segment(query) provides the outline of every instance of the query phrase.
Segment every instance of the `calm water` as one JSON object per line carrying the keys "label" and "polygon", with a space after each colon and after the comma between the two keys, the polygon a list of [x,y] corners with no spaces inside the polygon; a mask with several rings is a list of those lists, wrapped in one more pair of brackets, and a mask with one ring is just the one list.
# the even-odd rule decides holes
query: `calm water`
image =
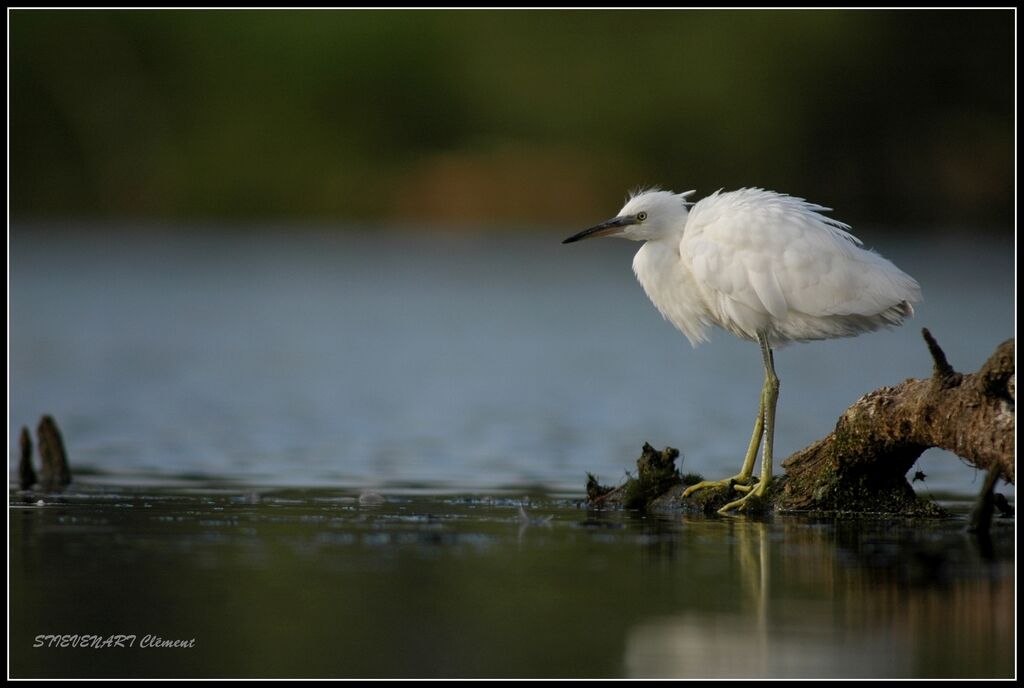
{"label": "calm water", "polygon": [[[790,517],[764,522],[586,511],[565,500],[534,496],[520,517],[520,498],[390,495],[378,505],[359,504],[356,493],[336,490],[120,490],[79,488],[71,495],[11,509],[11,672],[13,676],[820,676],[1011,676],[1014,671],[1014,528],[1000,520],[988,544],[966,536],[962,522],[812,521]],[[34,647],[37,635],[135,635],[134,648]],[[146,635],[194,642],[193,648],[140,648]]]}
{"label": "calm water", "polygon": [[[651,307],[630,270],[635,245],[621,240],[560,246],[561,235],[451,236],[273,230],[184,232],[177,228],[126,228],[120,233],[66,232],[15,226],[11,243],[10,424],[34,426],[41,413],[53,413],[65,432],[75,466],[113,477],[229,479],[280,486],[427,486],[478,489],[520,485],[579,491],[587,470],[611,483],[632,467],[643,441],[680,448],[686,469],[715,476],[735,473],[746,447],[763,376],[758,348],[721,332],[696,350]],[[827,433],[846,407],[869,390],[930,373],[930,361],[918,330],[929,326],[959,370],[974,371],[1014,329],[1013,245],[924,237],[862,235],[921,281],[926,301],[907,327],[846,340],[795,345],[776,353],[781,385],[775,455],[785,456]],[[973,494],[978,477],[953,457],[936,452],[923,457],[924,491]]]}
{"label": "calm water", "polygon": [[[770,521],[590,512],[575,505],[587,470],[611,483],[632,467],[643,441],[681,448],[685,470],[716,476],[734,473],[746,445],[762,377],[757,348],[722,334],[696,351],[657,314],[633,279],[627,242],[558,243],[572,228],[548,235],[450,236],[271,229],[199,232],[149,227],[110,232],[14,226],[10,261],[10,427],[34,426],[42,412],[58,418],[78,479],[63,497],[10,493],[11,671],[13,675],[363,676],[1006,676],[1014,673],[1014,524],[1001,521],[989,544],[964,536],[962,519],[938,523]],[[973,371],[1014,329],[1012,244],[861,233],[922,283],[926,301],[909,327],[850,340],[791,346],[776,355],[781,384],[776,455],[785,456],[828,432],[843,409],[871,389],[931,372],[919,327],[930,327],[958,370]],[[963,511],[981,478],[949,454],[928,452],[918,466],[928,478],[914,485]],[[36,635],[78,633],[197,640],[190,650],[32,648]],[[357,498],[383,494],[378,505]]]}

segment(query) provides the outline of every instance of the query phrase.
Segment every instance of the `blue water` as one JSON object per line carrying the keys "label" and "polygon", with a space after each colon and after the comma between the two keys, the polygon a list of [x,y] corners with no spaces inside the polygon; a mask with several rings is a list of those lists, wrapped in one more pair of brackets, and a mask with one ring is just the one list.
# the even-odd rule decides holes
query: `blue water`
{"label": "blue water", "polygon": [[[251,484],[482,489],[527,486],[579,493],[587,470],[611,483],[632,467],[643,442],[679,447],[684,469],[715,476],[735,473],[749,437],[762,377],[757,347],[721,332],[696,350],[650,306],[629,268],[636,245],[614,240],[562,247],[558,241],[573,230],[468,235],[282,227],[14,226],[10,236],[10,468],[15,466],[16,430],[51,412],[63,428],[73,467],[112,480],[144,482],[233,479]],[[975,370],[1015,327],[1013,244],[964,235],[942,236],[861,231],[860,236],[919,280],[926,300],[904,328],[843,340],[795,345],[776,352],[781,385],[775,455],[781,458],[829,432],[840,413],[866,391],[931,373],[919,328],[929,327],[959,371]],[[980,476],[950,455],[932,450],[919,463],[927,478],[917,489],[968,496],[978,490]]]}

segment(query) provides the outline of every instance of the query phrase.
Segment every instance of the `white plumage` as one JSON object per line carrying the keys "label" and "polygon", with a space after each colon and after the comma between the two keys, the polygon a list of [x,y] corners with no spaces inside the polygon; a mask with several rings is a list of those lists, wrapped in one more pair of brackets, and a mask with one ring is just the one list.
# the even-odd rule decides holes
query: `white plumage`
{"label": "white plumage", "polygon": [[633,196],[619,215],[631,215],[650,207],[648,223],[661,214],[666,220],[659,236],[647,240],[634,257],[633,268],[646,293],[659,311],[695,344],[706,340],[708,327],[713,323],[742,338],[757,342],[757,332],[764,331],[773,347],[790,342],[850,336],[889,325],[896,325],[913,313],[912,304],[921,301],[920,288],[916,281],[877,253],[860,248],[861,241],[848,232],[849,226],[819,214],[828,209],[796,198],[758,188],[709,195],[687,210],[683,194],[652,190]]}
{"label": "white plumage", "polygon": [[[880,255],[864,248],[846,224],[820,214],[829,209],[792,196],[757,188],[746,188],[729,192],[717,192],[690,206],[685,198],[694,192],[676,193],[653,189],[634,194],[615,218],[566,239],[565,243],[596,236],[619,236],[644,242],[633,260],[633,270],[652,303],[695,345],[707,339],[710,326],[717,325],[741,338],[761,343],[767,376],[755,429],[742,472],[730,480],[698,486],[725,484],[740,489],[749,482],[762,434],[766,435],[761,481],[747,496],[763,494],[770,476],[775,403],[778,390],[771,349],[792,342],[844,337],[899,324],[914,313],[912,305],[922,300],[919,283]],[[746,504],[747,497],[725,506],[723,511]]]}

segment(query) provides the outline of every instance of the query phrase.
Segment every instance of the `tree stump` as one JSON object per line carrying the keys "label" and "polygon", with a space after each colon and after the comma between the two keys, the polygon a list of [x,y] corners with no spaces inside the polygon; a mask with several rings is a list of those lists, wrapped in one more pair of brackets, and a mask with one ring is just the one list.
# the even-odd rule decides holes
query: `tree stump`
{"label": "tree stump", "polygon": [[41,462],[41,468],[39,476],[40,489],[44,491],[60,491],[71,482],[71,475],[62,436],[53,418],[48,415],[44,415],[37,428],[38,450]]}
{"label": "tree stump", "polygon": [[[1015,482],[1014,450],[1015,428],[1015,339],[1003,341],[976,374],[956,373],[927,329],[922,332],[935,366],[931,378],[910,380],[866,394],[846,410],[829,435],[787,458],[782,464],[786,475],[773,481],[765,497],[764,510],[891,514],[933,516],[944,513],[938,506],[917,496],[906,479],[906,474],[925,450],[934,446],[951,451],[973,467],[994,472],[1009,483]],[[692,482],[673,472],[669,484],[662,483],[662,493],[646,500],[646,507],[668,507],[713,512],[736,497],[729,489],[706,489],[682,499],[683,486]],[[595,482],[587,494],[592,504],[624,504],[626,495],[636,495],[629,482],[615,489],[601,488]],[[647,485],[644,457],[655,452],[646,444],[635,479]],[[659,463],[658,470],[664,481],[670,469]],[[679,453],[669,447],[661,455],[674,457]]]}
{"label": "tree stump", "polygon": [[930,379],[912,379],[868,393],[845,411],[829,435],[783,461],[786,479],[774,505],[782,510],[903,512],[917,499],[905,476],[924,450],[933,447],[946,449],[978,469],[995,468],[1006,482],[1014,482],[1015,387],[1014,340],[1003,341],[976,374],[961,374],[952,369],[943,352],[927,330],[922,331],[935,365]]}

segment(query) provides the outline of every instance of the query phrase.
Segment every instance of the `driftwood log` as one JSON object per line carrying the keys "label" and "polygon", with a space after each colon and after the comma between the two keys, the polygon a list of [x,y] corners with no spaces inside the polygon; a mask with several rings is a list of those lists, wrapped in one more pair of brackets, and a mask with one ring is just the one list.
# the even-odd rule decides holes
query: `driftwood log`
{"label": "driftwood log", "polygon": [[882,388],[862,397],[842,415],[832,433],[782,462],[787,477],[775,505],[786,510],[876,510],[899,506],[914,493],[904,477],[923,451],[932,447],[946,449],[978,469],[995,469],[1006,482],[1014,482],[1015,387],[1014,340],[1003,342],[975,374],[956,373],[929,331],[922,331],[935,364],[930,379],[909,379],[895,386]]}
{"label": "driftwood log", "polygon": [[[931,378],[912,379],[867,394],[845,410],[830,435],[791,455],[782,464],[786,474],[773,482],[766,495],[765,510],[930,515],[941,514],[939,507],[917,497],[907,480],[906,474],[925,450],[934,446],[954,453],[971,466],[991,471],[1008,482],[1015,483],[1015,340],[1003,342],[975,374],[956,373],[929,331],[922,332],[935,365]],[[646,507],[679,507],[713,511],[736,497],[730,490],[701,490],[685,500],[680,496],[686,485],[696,481],[696,477],[675,475],[667,479],[662,459],[657,480],[664,489]],[[615,489],[594,484],[588,486],[588,499],[593,503],[629,503],[636,507],[635,499],[625,499],[637,493],[632,480]],[[643,480],[655,454],[673,458],[678,452],[670,448],[660,453],[646,445],[635,480]]]}

